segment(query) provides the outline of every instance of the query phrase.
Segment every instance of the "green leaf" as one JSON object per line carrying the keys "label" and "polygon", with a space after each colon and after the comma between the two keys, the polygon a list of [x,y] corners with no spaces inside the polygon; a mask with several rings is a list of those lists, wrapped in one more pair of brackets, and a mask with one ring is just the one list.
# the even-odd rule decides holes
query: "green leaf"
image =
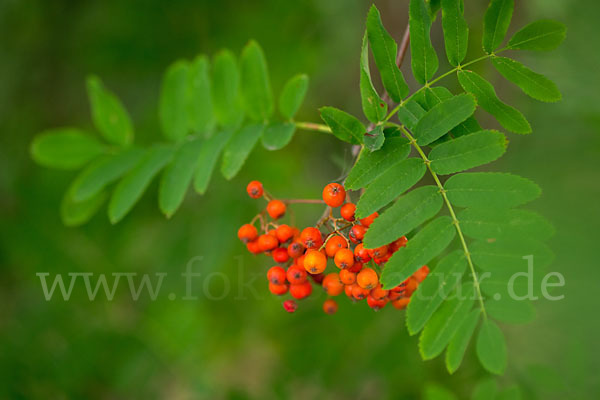
{"label": "green leaf", "polygon": [[496,294],[496,295],[486,301],[486,310],[489,316],[502,322],[513,324],[521,324],[528,323],[534,320],[536,315],[535,310],[531,302],[527,300],[522,300],[512,299],[499,293]]}
{"label": "green leaf", "polygon": [[431,23],[431,18],[424,0],[410,0],[409,13],[410,36],[411,56],[411,64],[414,76],[419,83],[424,84],[432,78],[438,68],[438,59],[435,50],[432,46],[430,36]]}
{"label": "green leaf", "polygon": [[472,238],[486,240],[501,238],[532,238],[538,240],[548,240],[554,233],[554,228],[543,216],[531,211],[518,209],[490,208],[475,208],[463,210],[458,216],[464,234]]}
{"label": "green leaf", "polygon": [[383,125],[376,126],[364,136],[364,143],[366,147],[371,151],[377,151],[382,147],[385,140],[384,130]]}
{"label": "green leaf", "polygon": [[428,154],[431,161],[431,167],[436,173],[444,175],[458,172],[491,162],[499,158],[506,150],[507,142],[505,136],[501,132],[485,130],[460,137],[437,146]]}
{"label": "green leaf", "polygon": [[512,17],[514,6],[514,0],[491,0],[491,1],[484,17],[483,34],[482,40],[483,44],[483,48],[486,53],[490,54],[500,46],[504,40],[507,31]]}
{"label": "green leaf", "polygon": [[504,103],[498,98],[492,85],[479,75],[471,71],[463,70],[458,72],[458,78],[460,83],[464,90],[475,95],[480,106],[489,113],[493,115],[503,127],[512,132],[522,134],[531,133],[531,128],[528,122],[522,114],[514,108]]}
{"label": "green leaf", "polygon": [[229,50],[222,50],[213,58],[212,79],[212,100],[216,119],[220,126],[229,129],[236,129],[242,121],[244,116],[241,106],[239,94],[239,73],[235,57]]}
{"label": "green leaf", "polygon": [[471,207],[476,208],[481,207],[490,208],[515,207],[529,202],[540,196],[541,190],[539,186],[533,182],[525,178],[519,176],[506,173],[480,172],[473,173],[464,173],[455,175],[449,178],[444,185],[448,198],[453,205],[460,207]]}
{"label": "green leaf", "polygon": [[446,248],[455,236],[456,232],[454,225],[451,218],[447,216],[442,216],[434,220],[428,224],[411,239],[407,243],[406,247],[400,249],[389,260],[381,276],[381,282],[385,289],[390,289],[396,286],[412,275],[417,269],[429,262]]}
{"label": "green leaf", "polygon": [[474,300],[474,287],[472,283],[466,282],[460,289],[456,291],[452,298],[445,301],[426,324],[419,338],[419,348],[421,356],[425,360],[433,359],[442,353],[457,331],[465,319],[469,316]]}
{"label": "green leaf", "polygon": [[520,87],[524,93],[537,100],[548,102],[555,102],[561,100],[561,94],[555,84],[544,76],[533,71],[516,61],[505,57],[494,57],[491,62],[499,72],[508,80]]}
{"label": "green leaf", "polygon": [[189,67],[188,102],[188,116],[189,128],[192,132],[204,134],[207,138],[212,135],[215,124],[215,118],[213,108],[211,92],[211,84],[209,74],[209,62],[207,57],[203,55],[198,55]]}
{"label": "green leaf", "polygon": [[451,132],[452,136],[456,138],[459,137],[482,130],[480,125],[474,116],[468,118],[464,121],[455,127]]}
{"label": "green leaf", "polygon": [[453,97],[452,93],[446,88],[441,86],[436,87],[432,87],[426,88],[419,92],[415,93],[413,100],[419,103],[424,109],[428,111],[436,105],[443,101],[447,100]]}
{"label": "green leaf", "polygon": [[371,153],[367,148],[362,150],[357,161],[348,176],[345,182],[346,189],[356,190],[365,187],[379,176],[398,163],[406,158],[410,152],[410,144],[406,138],[402,137],[389,137],[385,142],[380,150]]}
{"label": "green leaf", "polygon": [[243,49],[240,60],[241,87],[241,91],[244,107],[249,117],[255,121],[261,122],[266,121],[270,118],[273,112],[273,101],[269,79],[266,60],[263,52],[258,43],[252,40]]}
{"label": "green leaf", "polygon": [[551,251],[545,244],[531,239],[520,238],[518,239],[499,239],[492,242],[484,241],[476,241],[470,245],[470,249],[473,262],[483,270],[492,272],[501,271],[520,271],[526,269],[528,262],[526,257],[533,256],[534,269],[544,268],[552,262],[554,257]]}
{"label": "green leaf", "polygon": [[462,323],[453,336],[448,345],[445,356],[445,361],[446,367],[450,374],[452,374],[458,369],[462,362],[466,350],[480,318],[481,313],[481,309],[473,309]]}
{"label": "green leaf", "polygon": [[200,153],[198,157],[197,165],[194,180],[194,188],[197,193],[204,194],[207,188],[217,161],[223,149],[232,136],[235,131],[234,129],[230,129],[214,134],[211,138],[205,140],[204,144],[201,146]]}
{"label": "green leaf", "polygon": [[441,0],[442,16],[442,24],[446,51],[449,62],[452,66],[458,66],[465,59],[467,51],[469,30],[463,14],[464,8],[463,0]]}
{"label": "green leaf", "polygon": [[371,47],[377,68],[379,69],[383,85],[392,100],[398,104],[409,92],[408,86],[396,62],[398,51],[398,45],[384,27],[378,9],[372,4],[367,17],[367,31],[369,43]]}
{"label": "green leaf", "polygon": [[364,33],[360,61],[360,91],[363,111],[365,115],[371,122],[376,123],[384,119],[387,114],[387,105],[378,94],[373,85],[370,74],[368,52],[367,32]]}
{"label": "green leaf", "polygon": [[189,63],[185,61],[181,60],[172,64],[167,70],[164,76],[162,86],[159,107],[159,117],[164,135],[170,140],[175,141],[180,141],[187,135],[189,126],[188,117],[188,96],[189,70]]}
{"label": "green leaf", "polygon": [[522,396],[521,391],[518,386],[514,385],[511,386],[501,391],[496,398],[496,400],[521,400]]}
{"label": "green leaf", "polygon": [[73,183],[72,199],[77,202],[87,200],[99,193],[108,185],[118,179],[131,169],[140,161],[144,154],[144,151],[138,148],[131,148],[114,155],[109,155],[100,158],[94,161],[81,172]]}
{"label": "green leaf", "polygon": [[162,212],[168,217],[172,216],[182,203],[191,181],[197,165],[199,154],[204,143],[202,139],[196,139],[182,144],[175,154],[172,161],[164,171],[161,178],[159,189],[159,206]]}
{"label": "green leaf", "polygon": [[326,124],[331,128],[332,132],[338,139],[354,144],[362,144],[364,135],[366,132],[365,126],[355,117],[343,111],[333,107],[322,107],[320,110],[321,117]]}
{"label": "green leaf", "polygon": [[565,25],[559,22],[550,20],[540,20],[529,24],[517,32],[510,40],[508,46],[511,49],[520,50],[549,51],[553,50],[562,43],[566,36],[566,29]]}
{"label": "green leaf", "polygon": [[399,163],[385,172],[373,181],[366,189],[359,199],[355,213],[358,218],[363,218],[384,207],[418,182],[423,176],[426,170],[426,166],[421,158],[409,158]]}
{"label": "green leaf", "polygon": [[492,378],[484,378],[477,383],[472,393],[471,400],[486,400],[495,399],[496,395],[497,395],[498,389],[496,381]]}
{"label": "green leaf", "polygon": [[401,123],[410,130],[412,131],[415,127],[421,118],[426,114],[426,110],[418,103],[415,101],[407,101],[398,109],[397,116]]}
{"label": "green leaf", "polygon": [[262,143],[265,148],[269,150],[278,150],[286,146],[291,140],[294,134],[296,127],[294,123],[288,122],[278,123],[280,122],[275,122],[268,125],[263,133],[262,138]]}
{"label": "green leaf", "polygon": [[106,151],[105,146],[92,136],[76,128],[64,127],[66,128],[58,128],[45,131],[35,137],[30,147],[30,153],[35,162],[45,167],[61,169],[75,169],[79,168]]}
{"label": "green leaf", "polygon": [[162,145],[150,148],[142,159],[117,185],[110,199],[108,210],[109,220],[114,224],[120,221],[133,207],[143,194],[152,180],[171,160],[174,152],[172,147]]}
{"label": "green leaf", "polygon": [[476,108],[476,102],[474,97],[469,94],[460,94],[442,102],[436,105],[427,112],[419,121],[416,125],[413,132],[419,145],[427,145],[439,138],[445,134],[472,115]]}
{"label": "green leaf", "polygon": [[288,80],[283,89],[279,99],[279,109],[282,116],[287,119],[292,119],[300,107],[305,97],[308,87],[309,79],[307,75],[303,74],[298,74]]}
{"label": "green leaf", "polygon": [[72,195],[72,186],[64,195],[61,204],[60,211],[61,219],[64,225],[71,227],[79,226],[87,222],[92,218],[107,199],[107,192],[100,192],[83,201],[79,202],[74,201]]}
{"label": "green leaf", "polygon": [[366,233],[363,241],[365,248],[372,249],[388,244],[411,231],[438,213],[442,206],[442,198],[437,187],[433,186],[424,186],[413,190],[400,198],[374,221]]}
{"label": "green leaf", "polygon": [[409,334],[413,335],[417,333],[422,329],[433,314],[461,280],[467,265],[463,250],[456,250],[446,256],[438,263],[436,267],[420,285],[411,297],[411,300],[407,307],[406,318],[406,323]]}
{"label": "green leaf", "polygon": [[121,146],[128,146],[133,142],[134,132],[131,120],[129,115],[119,99],[115,95],[105,88],[100,79],[96,76],[89,76],[87,79],[87,89],[88,95],[91,105],[92,118],[95,126],[105,139],[114,144]]}
{"label": "green leaf", "polygon": [[248,156],[260,138],[264,130],[265,126],[262,124],[252,124],[241,128],[231,137],[224,150],[222,159],[221,172],[226,179],[231,179],[238,173],[245,162]]}
{"label": "green leaf", "polygon": [[494,322],[489,319],[485,319],[483,322],[478,335],[476,345],[476,349],[477,355],[483,367],[488,371],[495,374],[502,375],[506,367],[507,361],[506,345],[504,337],[500,329]]}
{"label": "green leaf", "polygon": [[425,391],[423,398],[425,400],[456,400],[457,398],[453,393],[446,389],[436,384],[430,384],[426,386]]}

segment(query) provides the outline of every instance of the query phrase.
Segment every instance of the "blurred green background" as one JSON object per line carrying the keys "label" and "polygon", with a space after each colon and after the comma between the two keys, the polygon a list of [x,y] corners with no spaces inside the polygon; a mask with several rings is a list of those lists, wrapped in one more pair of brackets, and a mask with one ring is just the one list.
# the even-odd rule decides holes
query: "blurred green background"
{"label": "blurred green background", "polygon": [[[319,197],[321,186],[341,175],[340,160],[349,159],[349,148],[327,135],[300,131],[289,146],[280,152],[255,151],[240,174],[229,183],[216,173],[206,196],[190,193],[181,209],[168,221],[158,211],[155,184],[125,220],[112,227],[103,211],[81,229],[63,227],[58,212],[61,196],[75,173],[41,169],[30,160],[28,147],[34,135],[45,128],[69,125],[92,129],[84,81],[87,74],[96,73],[123,101],[133,117],[138,144],[160,140],[156,104],[163,70],[175,59],[229,48],[238,53],[250,37],[259,41],[267,54],[275,94],[290,75],[303,71],[311,75],[310,94],[297,119],[318,122],[317,107],[330,104],[360,114],[358,87],[358,58],[368,2],[356,0],[249,1],[155,0],[134,1],[2,0],[0,8],[0,398],[47,399],[226,399],[353,399],[420,398],[425,385],[437,384],[466,399],[477,381],[485,376],[470,349],[462,368],[452,377],[445,370],[442,357],[425,363],[419,359],[416,337],[407,336],[402,313],[389,307],[376,314],[366,306],[341,299],[337,315],[325,316],[320,309],[324,294],[310,297],[293,316],[283,312],[280,300],[268,294],[264,274],[270,261],[248,255],[235,236],[238,226],[256,214],[259,205],[245,196],[245,183],[260,178],[271,192],[283,197]],[[600,8],[598,1],[533,0],[518,3],[509,34],[533,19],[554,18],[568,24],[568,39],[559,50],[549,54],[519,54],[517,58],[557,82],[565,100],[555,104],[537,104],[508,83],[499,85],[499,96],[522,110],[532,123],[534,134],[523,138],[511,134],[508,154],[490,168],[521,174],[540,183],[545,193],[530,207],[548,216],[558,230],[551,243],[557,257],[552,269],[565,275],[567,285],[557,292],[566,298],[556,302],[536,302],[538,317],[532,325],[504,327],[509,346],[509,369],[498,381],[502,388],[518,382],[527,398],[599,398],[598,295],[600,276],[596,255],[600,214],[597,200],[600,193],[600,54],[595,50],[600,32],[596,18]],[[168,272],[156,302],[143,295],[136,303],[123,283],[112,302],[101,295],[90,302],[80,284],[69,301],[44,299],[36,272],[151,273]],[[376,0],[390,32],[399,40],[407,20],[407,0]],[[466,14],[471,26],[471,56],[480,54],[481,20],[488,1],[466,1]],[[185,289],[181,275],[190,258],[203,257],[193,268],[204,275],[195,282],[196,301],[181,301]],[[320,206],[295,207],[298,219],[308,225],[320,215]],[[444,60],[439,22],[431,35]],[[488,64],[477,68],[493,81],[501,81]],[[455,87],[454,77],[445,82]]]}

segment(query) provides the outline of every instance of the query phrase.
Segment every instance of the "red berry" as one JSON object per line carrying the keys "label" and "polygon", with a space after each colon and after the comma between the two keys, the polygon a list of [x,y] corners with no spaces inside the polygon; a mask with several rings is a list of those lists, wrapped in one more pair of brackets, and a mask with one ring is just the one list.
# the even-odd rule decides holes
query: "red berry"
{"label": "red berry", "polygon": [[305,269],[298,266],[293,265],[288,268],[288,269],[286,273],[286,277],[288,281],[292,284],[299,284],[305,282],[307,279],[307,273]]}
{"label": "red berry", "polygon": [[368,249],[368,252],[372,259],[379,259],[385,257],[388,253],[388,247],[389,246],[385,245],[374,249]]}
{"label": "red berry", "polygon": [[406,246],[408,240],[407,240],[406,236],[401,237],[390,244],[389,244],[388,248],[389,252],[390,252],[394,253],[395,252],[401,248]]}
{"label": "red berry", "polygon": [[258,241],[259,240],[254,240],[256,241],[253,241],[246,243],[247,250],[251,253],[254,254],[258,254],[262,252],[262,251],[259,246]]}
{"label": "red berry", "polygon": [[297,307],[297,305],[295,301],[293,300],[287,300],[283,302],[283,307],[287,313],[293,313],[296,311]]}
{"label": "red berry", "polygon": [[309,281],[305,281],[305,282],[297,284],[292,284],[289,289],[290,291],[290,295],[296,299],[300,300],[305,298],[309,296],[312,292],[312,286],[310,282]]}
{"label": "red berry", "polygon": [[369,295],[368,297],[367,295],[367,302],[369,306],[370,307],[376,311],[377,311],[383,308],[387,304],[387,300],[378,300],[373,297],[374,296]]}
{"label": "red berry", "polygon": [[313,249],[318,248],[323,244],[323,240],[322,236],[320,232],[317,228],[313,227],[307,227],[301,232],[300,239],[305,248],[309,249]]}
{"label": "red berry", "polygon": [[273,266],[268,270],[267,275],[267,279],[268,279],[270,283],[278,285],[285,284],[286,278],[286,272],[282,267],[278,266]]}
{"label": "red berry", "polygon": [[289,259],[289,255],[286,248],[279,247],[275,249],[274,249],[272,253],[272,256],[275,262],[280,263],[284,263],[288,261]]}
{"label": "red berry", "polygon": [[258,234],[256,227],[250,224],[243,224],[239,229],[237,234],[239,239],[243,242],[246,243],[253,241],[257,238]]}
{"label": "red berry", "polygon": [[352,287],[352,297],[357,300],[362,300],[366,298],[369,294],[371,292],[367,289],[363,288],[357,284],[353,284]]}
{"label": "red berry", "polygon": [[325,277],[322,283],[323,287],[329,296],[337,296],[342,293],[344,289],[344,285],[341,281],[338,273],[328,273]]}
{"label": "red berry", "polygon": [[360,225],[354,225],[351,229],[349,233],[349,236],[352,242],[356,244],[361,243],[364,236],[366,232],[366,228],[364,226]]}
{"label": "red berry", "polygon": [[283,224],[276,228],[275,233],[280,243],[282,243],[286,242],[294,236],[294,229],[289,226],[285,224]]}
{"label": "red berry", "polygon": [[406,308],[410,301],[410,298],[402,297],[398,299],[391,302],[394,308],[401,310],[405,308]]}
{"label": "red berry", "polygon": [[334,208],[341,206],[346,198],[346,194],[345,190],[341,184],[335,183],[331,183],[326,185],[323,191],[323,199],[326,204],[331,207]]}
{"label": "red berry", "polygon": [[288,245],[287,249],[288,255],[292,258],[296,259],[304,254],[304,247],[301,242],[297,241],[295,241]]}
{"label": "red berry", "polygon": [[267,208],[267,213],[269,214],[272,219],[277,219],[284,215],[286,211],[286,206],[282,201],[278,200],[271,200],[268,204],[266,210]]}
{"label": "red berry", "polygon": [[333,258],[338,251],[338,250],[347,248],[348,246],[347,242],[343,237],[338,235],[334,235],[328,239],[325,248],[326,253],[328,257]]}
{"label": "red berry", "polygon": [[248,184],[246,189],[249,196],[254,199],[258,198],[262,196],[264,192],[263,190],[263,186],[261,182],[254,180],[256,181],[252,181]]}
{"label": "red berry", "polygon": [[323,305],[323,309],[326,314],[330,314],[331,315],[336,313],[338,309],[338,305],[336,301],[332,299],[326,299]]}
{"label": "red berry", "polygon": [[379,215],[379,213],[378,212],[374,212],[374,213],[360,220],[361,225],[362,225],[368,228],[372,223]]}
{"label": "red berry", "polygon": [[350,272],[357,273],[361,271],[363,267],[363,263],[355,260],[355,262],[353,266],[347,269]]}
{"label": "red berry", "polygon": [[365,263],[371,260],[371,255],[370,255],[368,250],[364,248],[363,244],[361,243],[355,247],[354,252],[354,256],[356,260]]}
{"label": "red berry", "polygon": [[282,295],[286,294],[289,288],[287,284],[274,284],[270,282],[269,283],[269,291],[273,294],[278,295]]}
{"label": "red berry", "polygon": [[341,217],[350,222],[353,222],[355,219],[355,214],[356,206],[352,203],[346,203],[341,207],[340,211]]}
{"label": "red berry", "polygon": [[429,270],[428,266],[425,265],[423,266],[413,274],[413,276],[418,283],[421,283],[428,275],[430,270]]}
{"label": "red berry", "polygon": [[277,239],[272,235],[267,234],[263,234],[258,237],[258,248],[263,252],[269,251],[275,249],[279,244]]}
{"label": "red berry", "polygon": [[341,249],[335,254],[334,261],[337,267],[341,269],[348,268],[352,267],[354,263],[354,255],[351,249]]}
{"label": "red berry", "polygon": [[382,286],[378,284],[378,286],[372,289],[370,293],[370,294],[374,299],[379,300],[385,300],[388,295],[388,290],[384,290]]}

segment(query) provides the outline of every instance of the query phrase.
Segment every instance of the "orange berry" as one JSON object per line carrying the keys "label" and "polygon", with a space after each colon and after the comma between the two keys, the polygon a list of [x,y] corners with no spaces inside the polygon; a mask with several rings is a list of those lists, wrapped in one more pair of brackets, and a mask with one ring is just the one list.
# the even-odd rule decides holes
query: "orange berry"
{"label": "orange berry", "polygon": [[349,249],[340,249],[335,255],[334,259],[334,263],[341,269],[348,268],[352,267],[354,263],[354,253]]}
{"label": "orange berry", "polygon": [[334,235],[328,239],[326,245],[325,250],[328,257],[333,258],[338,251],[338,250],[347,248],[348,246],[346,241],[343,237],[338,235]]}
{"label": "orange berry", "polygon": [[425,265],[423,266],[413,274],[413,276],[418,283],[421,283],[428,275],[430,271],[428,266]]}
{"label": "orange berry", "polygon": [[406,297],[410,297],[412,294],[417,288],[419,283],[418,282],[415,278],[411,277],[410,277],[407,282],[405,287],[404,294]]}
{"label": "orange berry", "polygon": [[267,212],[270,216],[273,219],[277,219],[284,215],[286,211],[286,206],[282,201],[278,200],[271,200],[267,205]]}
{"label": "orange berry", "polygon": [[342,205],[346,197],[346,192],[342,185],[335,183],[331,183],[326,185],[324,189],[322,194],[324,202],[329,206],[333,208],[338,207]]}
{"label": "orange berry", "polygon": [[355,225],[350,229],[349,236],[351,241],[356,244],[361,243],[364,236],[366,232],[366,228],[364,226],[360,225]]}
{"label": "orange berry", "polygon": [[319,251],[311,249],[305,254],[304,263],[304,267],[309,273],[314,274],[318,274],[324,271],[327,263],[327,259],[325,255]]}
{"label": "orange berry", "polygon": [[378,277],[376,271],[370,268],[364,268],[357,274],[357,282],[359,286],[365,289],[370,290],[377,286],[379,282]]}
{"label": "orange berry", "polygon": [[389,252],[393,253],[400,249],[401,248],[406,246],[408,240],[407,240],[406,236],[401,237],[390,244],[389,244],[388,248]]}
{"label": "orange berry", "polygon": [[384,289],[381,285],[377,286],[371,290],[370,294],[374,299],[379,300],[384,300],[388,295],[389,291]]}
{"label": "orange berry", "polygon": [[373,213],[367,217],[360,219],[360,224],[368,228],[372,223],[379,215],[378,211]]}
{"label": "orange berry", "polygon": [[290,291],[290,295],[296,299],[300,300],[305,298],[309,296],[312,292],[312,286],[309,281],[305,281],[305,282],[297,284],[291,284],[289,289]]}
{"label": "orange berry", "polygon": [[301,232],[300,239],[305,248],[310,249],[320,248],[323,243],[323,239],[321,233],[317,228],[313,227],[307,227]]}
{"label": "orange berry", "polygon": [[374,249],[368,249],[368,252],[372,259],[379,259],[385,257],[388,253],[388,247],[389,246],[385,245]]}
{"label": "orange berry", "polygon": [[287,250],[289,256],[294,259],[300,257],[303,253],[304,255],[304,246],[299,241],[295,241],[288,245]]}
{"label": "orange berry", "polygon": [[272,266],[267,272],[267,278],[272,284],[281,285],[279,284],[284,284],[286,280],[286,272],[282,267],[278,266]]}
{"label": "orange berry", "polygon": [[289,259],[289,255],[286,248],[278,247],[272,251],[272,256],[275,262],[282,264],[283,263],[287,262]]}
{"label": "orange berry", "polygon": [[336,301],[333,299],[327,299],[323,304],[323,309],[326,314],[330,314],[331,315],[336,313],[338,309],[338,305]]}
{"label": "orange berry", "polygon": [[341,217],[350,222],[353,222],[355,219],[355,214],[356,206],[352,203],[346,203],[341,207],[340,211]]}
{"label": "orange berry", "polygon": [[267,234],[263,234],[258,237],[258,247],[260,251],[264,252],[269,251],[274,249],[279,245],[278,241],[274,236]]}
{"label": "orange berry", "polygon": [[246,189],[248,194],[250,197],[255,199],[259,198],[263,195],[264,191],[263,190],[263,186],[261,182],[254,180],[256,181],[252,181],[248,184]]}
{"label": "orange berry", "polygon": [[400,310],[406,308],[410,301],[410,298],[402,297],[401,297],[391,302],[393,306],[393,307]]}
{"label": "orange berry", "polygon": [[355,247],[354,252],[354,256],[356,261],[361,261],[359,262],[365,263],[371,260],[371,256],[368,250],[364,248],[363,244],[361,243]]}
{"label": "orange berry", "polygon": [[307,273],[305,269],[295,265],[291,265],[288,269],[286,273],[286,277],[288,281],[292,284],[299,284],[305,282],[307,279]]}
{"label": "orange berry", "polygon": [[294,265],[299,266],[299,267],[304,268],[304,260],[305,256],[303,253],[303,255],[295,259]]}
{"label": "orange berry", "polygon": [[282,295],[286,294],[289,288],[287,284],[274,284],[271,282],[269,282],[269,291],[273,294],[278,295]]}
{"label": "orange berry", "polygon": [[329,296],[337,296],[342,293],[344,289],[344,285],[341,281],[338,273],[328,273],[323,280],[322,285],[325,290]]}
{"label": "orange berry", "polygon": [[349,285],[345,285],[344,290],[346,296],[352,299],[353,299],[352,291],[355,284],[351,284]]}
{"label": "orange berry", "polygon": [[374,296],[369,295],[368,297],[367,295],[367,302],[369,306],[370,307],[374,310],[377,311],[383,308],[387,303],[386,299],[382,300],[378,300],[373,297]]}
{"label": "orange berry", "polygon": [[259,240],[256,240],[246,243],[247,250],[251,253],[254,254],[258,254],[262,252],[259,246],[258,241]]}
{"label": "orange berry", "polygon": [[352,297],[357,300],[362,300],[366,298],[369,294],[370,290],[361,287],[357,284],[353,284],[352,287]]}
{"label": "orange berry", "polygon": [[339,276],[342,283],[346,285],[350,285],[356,282],[356,273],[352,272],[348,269],[343,269],[339,272]]}
{"label": "orange berry", "polygon": [[278,239],[280,243],[282,243],[286,242],[293,237],[294,233],[293,229],[289,226],[285,224],[281,224],[283,225],[279,225],[275,231],[276,236]]}
{"label": "orange berry", "polygon": [[247,243],[256,239],[258,235],[257,228],[250,224],[244,224],[239,228],[238,233],[237,232],[238,237],[242,242]]}

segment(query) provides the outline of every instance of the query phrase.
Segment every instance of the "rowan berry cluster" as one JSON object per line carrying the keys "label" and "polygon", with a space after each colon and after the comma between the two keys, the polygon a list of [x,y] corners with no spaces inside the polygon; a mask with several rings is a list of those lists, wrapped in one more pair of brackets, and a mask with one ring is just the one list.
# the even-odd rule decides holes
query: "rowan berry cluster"
{"label": "rowan berry cluster", "polygon": [[[253,199],[264,198],[268,202],[266,208],[249,223],[241,226],[238,231],[238,238],[245,243],[249,253],[269,255],[277,265],[266,271],[270,293],[281,296],[288,294],[294,299],[300,300],[312,295],[314,285],[321,286],[328,296],[323,305],[324,312],[334,314],[339,306],[333,298],[343,293],[353,301],[365,300],[371,309],[378,310],[390,303],[397,309],[404,309],[408,304],[412,294],[429,273],[429,268],[425,265],[399,285],[389,290],[384,290],[380,282],[380,275],[390,257],[407,243],[407,238],[403,236],[389,244],[373,249],[365,248],[362,241],[369,227],[378,216],[377,212],[358,221],[355,217],[356,206],[351,202],[343,186],[333,182],[325,186],[321,200],[277,200],[265,191],[261,182],[252,180],[247,187],[247,194]],[[325,203],[327,207],[322,217],[315,225],[302,229],[279,222],[286,213],[289,205],[295,203]],[[297,308],[296,302],[291,299],[282,302],[286,312],[294,312]],[[327,272],[328,260],[332,260],[335,267],[335,272]],[[334,216],[334,210],[339,209],[339,217]],[[256,222],[260,222],[260,230],[255,226]]]}

